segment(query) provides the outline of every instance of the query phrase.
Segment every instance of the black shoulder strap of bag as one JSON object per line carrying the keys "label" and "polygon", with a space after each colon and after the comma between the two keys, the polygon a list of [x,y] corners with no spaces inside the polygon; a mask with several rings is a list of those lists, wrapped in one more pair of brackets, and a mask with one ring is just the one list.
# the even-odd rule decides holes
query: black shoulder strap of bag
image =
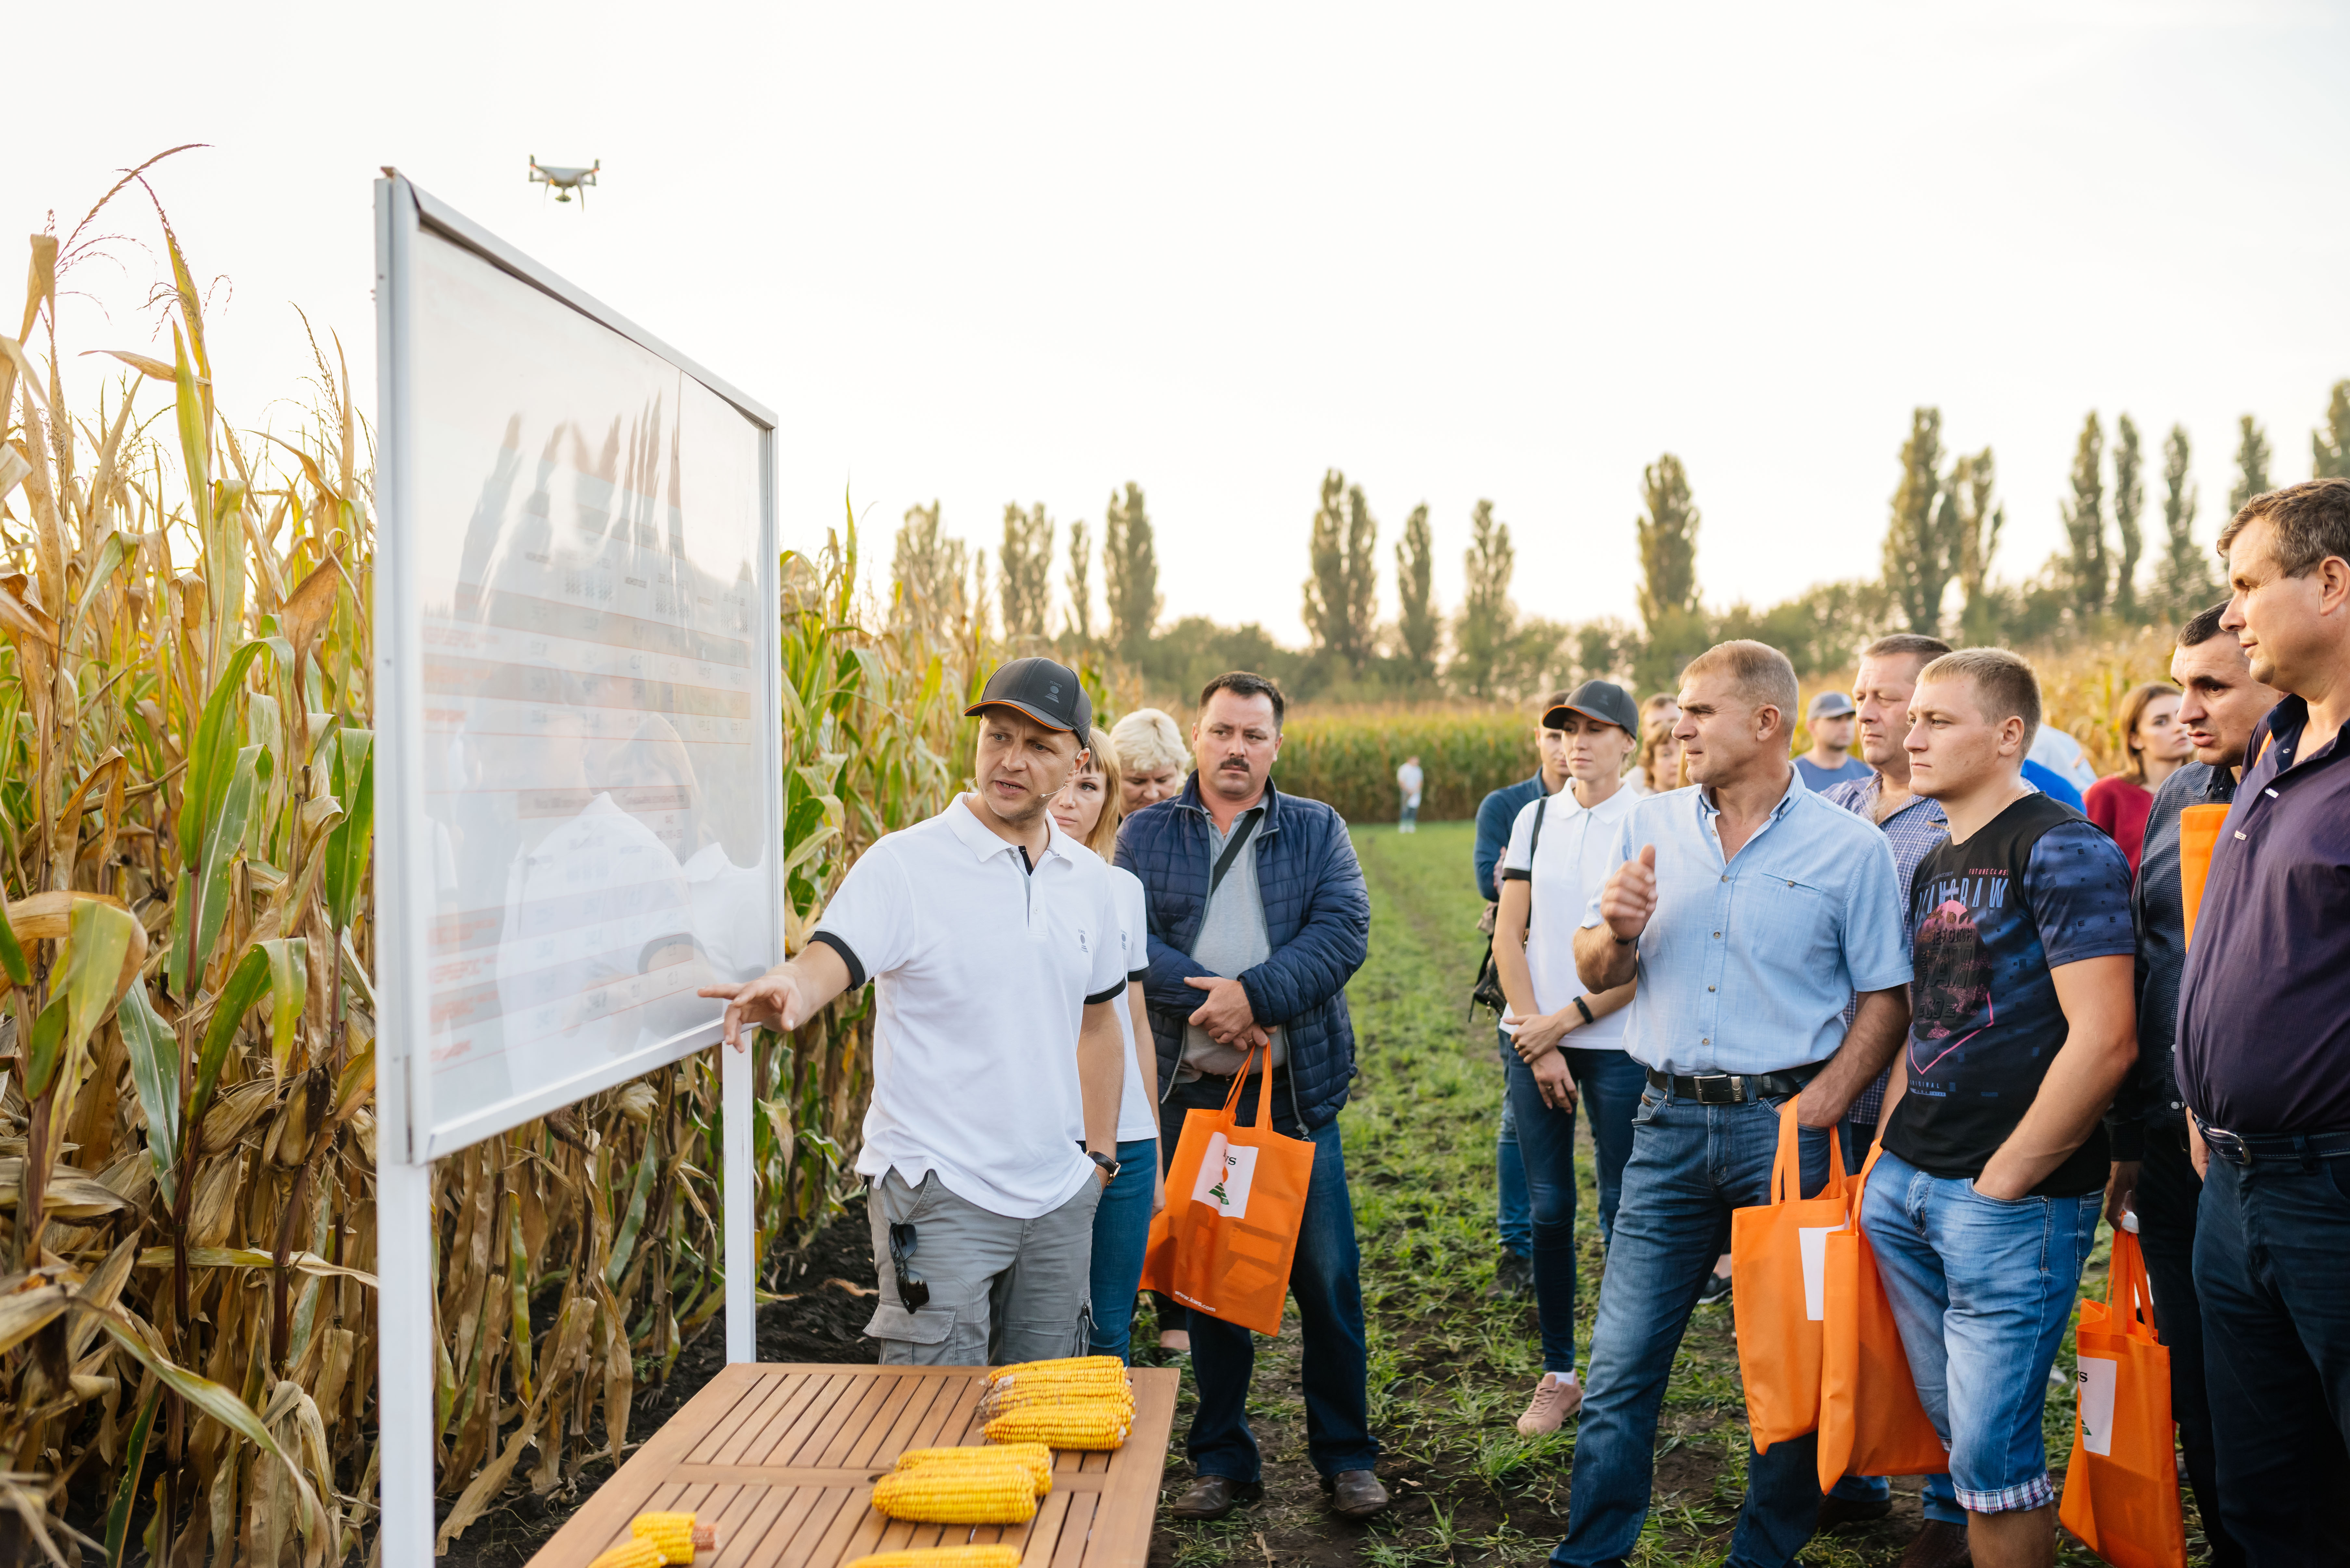
{"label": "black shoulder strap of bag", "polygon": [[[1547,796],[1539,800],[1530,838],[1527,878],[1530,882],[1543,829],[1547,815]],[[1530,935],[1533,917],[1530,887],[1528,907],[1524,929]]]}
{"label": "black shoulder strap of bag", "polygon": [[1209,898],[1212,899],[1222,882],[1253,834],[1263,815],[1263,807],[1251,809],[1212,867]]}

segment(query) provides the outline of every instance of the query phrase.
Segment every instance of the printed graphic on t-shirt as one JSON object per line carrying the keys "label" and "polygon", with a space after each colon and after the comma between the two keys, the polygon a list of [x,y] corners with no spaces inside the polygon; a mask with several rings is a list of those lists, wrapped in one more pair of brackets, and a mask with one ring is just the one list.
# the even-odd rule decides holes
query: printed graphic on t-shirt
{"label": "printed graphic on t-shirt", "polygon": [[[2027,1111],[2070,1030],[2054,985],[2054,970],[2085,959],[2134,952],[2129,869],[2117,846],[2073,809],[2039,794],[2016,801],[1962,845],[1942,844],[1920,859],[1913,880],[1910,916],[1913,933],[1912,1028],[1907,1044],[1907,1090],[1887,1131],[1887,1148],[1920,1168],[1945,1178],[1977,1176]],[[2102,1126],[2034,1190],[2043,1195],[2071,1195],[2102,1186],[2107,1167]]]}

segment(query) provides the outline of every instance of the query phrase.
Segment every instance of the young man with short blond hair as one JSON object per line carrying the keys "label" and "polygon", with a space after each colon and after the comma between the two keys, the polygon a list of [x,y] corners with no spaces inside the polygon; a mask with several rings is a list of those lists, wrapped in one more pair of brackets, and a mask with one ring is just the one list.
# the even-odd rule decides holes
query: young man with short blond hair
{"label": "young man with short blond hair", "polygon": [[2212,857],[2181,984],[2177,1063],[2181,1095],[2205,1145],[2193,1272],[2203,1315],[2220,1505],[2228,1529],[2255,1565],[2345,1562],[2342,1486],[2350,1427],[2350,750],[2341,733],[2350,716],[2350,480],[2329,477],[2253,497],[2220,534],[2231,597],[2219,624],[2245,651],[2252,679],[2289,694],[2252,732],[2244,771]]}
{"label": "young man with short blond hair", "polygon": [[1974,1568],[2041,1568],[2054,1562],[2054,1500],[2041,1429],[2048,1372],[2070,1318],[2099,1215],[2108,1159],[2101,1116],[2135,1056],[2130,870],[2118,847],[2075,810],[2036,790],[2020,775],[2042,709],[2031,666],[2006,649],[1970,649],[1941,656],[1919,671],[1906,739],[1911,790],[1941,802],[1950,837],[1918,861],[1912,882],[1913,970],[1910,1034],[1887,1091],[1890,1108],[1861,1214],[1922,1403],[1950,1451],[1950,1471]]}

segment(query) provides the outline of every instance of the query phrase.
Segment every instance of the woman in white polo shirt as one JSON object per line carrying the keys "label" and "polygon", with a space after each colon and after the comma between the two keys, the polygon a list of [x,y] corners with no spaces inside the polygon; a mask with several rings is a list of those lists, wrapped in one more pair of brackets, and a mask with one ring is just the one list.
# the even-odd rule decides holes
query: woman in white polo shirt
{"label": "woman in white polo shirt", "polygon": [[1093,1218],[1090,1353],[1130,1360],[1131,1324],[1151,1220],[1165,1200],[1158,1153],[1157,1063],[1139,982],[1147,970],[1147,921],[1142,884],[1132,873],[1110,864],[1122,816],[1120,757],[1110,735],[1097,728],[1092,731],[1090,756],[1051,804],[1055,824],[1107,864],[1126,947],[1128,983],[1119,1016],[1126,1059],[1117,1130],[1119,1173],[1105,1190]]}
{"label": "woman in white polo shirt", "polygon": [[1544,715],[1543,728],[1563,732],[1569,785],[1525,806],[1516,820],[1501,870],[1493,950],[1498,975],[1511,1007],[1502,1021],[1517,1054],[1504,1064],[1532,1210],[1534,1273],[1545,1371],[1517,1428],[1529,1436],[1555,1430],[1579,1408],[1582,1396],[1575,1363],[1575,1111],[1579,1099],[1586,1104],[1596,1150],[1602,1235],[1609,1237],[1645,1074],[1622,1048],[1625,1007],[1634,985],[1589,995],[1576,974],[1572,941],[1588,903],[1607,874],[1609,851],[1636,797],[1622,777],[1638,742],[1638,713],[1627,692],[1607,681],[1586,681]]}

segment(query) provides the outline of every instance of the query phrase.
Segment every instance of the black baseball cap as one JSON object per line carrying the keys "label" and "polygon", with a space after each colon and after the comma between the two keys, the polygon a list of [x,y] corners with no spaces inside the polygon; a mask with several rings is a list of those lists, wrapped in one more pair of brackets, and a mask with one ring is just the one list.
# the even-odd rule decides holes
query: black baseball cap
{"label": "black baseball cap", "polygon": [[1075,671],[1049,658],[1038,656],[1017,659],[1000,666],[991,674],[979,699],[964,710],[967,716],[979,714],[986,706],[1006,706],[1053,730],[1076,732],[1082,746],[1089,742],[1092,725],[1091,702]]}
{"label": "black baseball cap", "polygon": [[1621,728],[1637,739],[1639,732],[1638,710],[1628,692],[1609,681],[1592,680],[1580,684],[1563,701],[1546,711],[1543,721],[1544,728],[1561,728],[1569,711]]}

